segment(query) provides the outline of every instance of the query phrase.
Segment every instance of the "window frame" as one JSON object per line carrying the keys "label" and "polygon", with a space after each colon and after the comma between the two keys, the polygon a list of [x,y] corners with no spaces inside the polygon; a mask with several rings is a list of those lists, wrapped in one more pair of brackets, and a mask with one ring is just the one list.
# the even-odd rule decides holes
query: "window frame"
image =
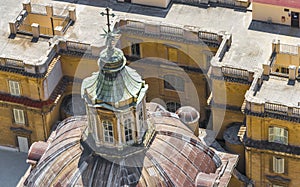
{"label": "window frame", "polygon": [[13,110],[13,119],[15,124],[21,125],[25,125],[26,123],[25,114],[24,110],[15,108]]}
{"label": "window frame", "polygon": [[281,144],[288,145],[288,129],[286,128],[273,126],[269,126],[268,131],[268,141],[271,142],[279,143]]}
{"label": "window frame", "polygon": [[20,83],[19,81],[9,80],[8,82],[9,86],[9,90],[10,94],[16,96],[20,96],[21,94],[21,88]]}
{"label": "window frame", "polygon": [[114,142],[114,134],[113,123],[109,120],[104,120],[103,122],[102,120],[103,132],[103,139],[105,143],[113,144]]}
{"label": "window frame", "polygon": [[281,157],[273,156],[272,159],[272,170],[274,173],[283,174],[285,173],[285,159]]}
{"label": "window frame", "polygon": [[134,142],[133,141],[133,130],[132,126],[133,122],[131,118],[128,118],[124,120],[124,138],[126,143]]}
{"label": "window frame", "polygon": [[131,56],[138,57],[140,58],[141,56],[141,47],[139,43],[131,43],[130,49],[131,51]]}

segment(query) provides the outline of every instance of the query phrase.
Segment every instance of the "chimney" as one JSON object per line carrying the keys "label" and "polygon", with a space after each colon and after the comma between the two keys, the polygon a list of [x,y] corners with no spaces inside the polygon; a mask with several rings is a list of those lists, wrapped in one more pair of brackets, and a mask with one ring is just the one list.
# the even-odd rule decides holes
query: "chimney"
{"label": "chimney", "polygon": [[296,66],[292,65],[291,65],[288,67],[289,71],[289,80],[295,80],[297,75],[296,76],[297,71],[296,73],[297,69]]}

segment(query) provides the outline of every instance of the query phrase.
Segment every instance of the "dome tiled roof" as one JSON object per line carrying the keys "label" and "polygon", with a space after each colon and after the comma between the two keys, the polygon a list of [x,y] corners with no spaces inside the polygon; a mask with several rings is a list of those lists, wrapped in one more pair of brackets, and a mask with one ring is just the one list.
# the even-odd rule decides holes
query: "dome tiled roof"
{"label": "dome tiled roof", "polygon": [[[220,178],[221,169],[224,165],[218,155],[211,149],[202,144],[200,140],[177,118],[171,115],[167,117],[164,115],[155,115],[156,111],[152,111],[148,120],[150,127],[144,138],[143,145],[144,148],[130,155],[111,158],[107,156],[95,154],[92,150],[84,141],[82,136],[87,126],[87,121],[86,117],[82,116],[73,117],[63,121],[53,133],[47,143],[49,144],[48,148],[25,181],[25,186],[127,186],[195,186],[198,184],[215,184],[216,178]],[[148,105],[147,110],[155,109],[154,105]],[[203,177],[207,179],[204,181],[200,180]]]}

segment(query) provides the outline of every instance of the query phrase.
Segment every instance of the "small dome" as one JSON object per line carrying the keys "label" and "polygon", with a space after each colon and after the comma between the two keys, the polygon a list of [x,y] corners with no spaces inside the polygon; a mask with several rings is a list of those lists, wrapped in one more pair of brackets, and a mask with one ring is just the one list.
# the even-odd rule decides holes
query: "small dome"
{"label": "small dome", "polygon": [[99,68],[105,71],[113,71],[111,72],[117,71],[121,69],[125,66],[126,62],[126,60],[123,53],[120,49],[112,47],[112,48],[107,47],[107,48],[103,50],[100,54],[100,57],[98,61]]}
{"label": "small dome", "polygon": [[194,108],[190,106],[184,106],[180,108],[175,112],[178,116],[179,116],[180,120],[185,123],[193,123],[199,120],[200,116],[199,112]]}

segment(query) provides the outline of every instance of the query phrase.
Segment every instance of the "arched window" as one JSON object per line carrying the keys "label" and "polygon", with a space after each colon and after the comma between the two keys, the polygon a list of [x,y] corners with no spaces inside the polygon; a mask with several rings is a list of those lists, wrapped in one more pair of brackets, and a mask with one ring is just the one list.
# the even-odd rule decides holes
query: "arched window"
{"label": "arched window", "polygon": [[132,121],[131,119],[127,119],[124,121],[124,125],[125,137],[126,142],[128,142],[132,140],[133,140],[132,133]]}
{"label": "arched window", "polygon": [[104,141],[108,143],[112,143],[114,142],[113,131],[113,127],[111,121],[106,121],[108,120],[102,122],[104,135]]}
{"label": "arched window", "polygon": [[167,104],[166,102],[167,110],[171,112],[176,112],[178,108],[179,109],[181,106],[181,104],[176,102],[168,102]]}
{"label": "arched window", "polygon": [[172,75],[165,75],[164,78],[164,88],[167,89],[179,91],[184,91],[184,79],[180,77]]}

